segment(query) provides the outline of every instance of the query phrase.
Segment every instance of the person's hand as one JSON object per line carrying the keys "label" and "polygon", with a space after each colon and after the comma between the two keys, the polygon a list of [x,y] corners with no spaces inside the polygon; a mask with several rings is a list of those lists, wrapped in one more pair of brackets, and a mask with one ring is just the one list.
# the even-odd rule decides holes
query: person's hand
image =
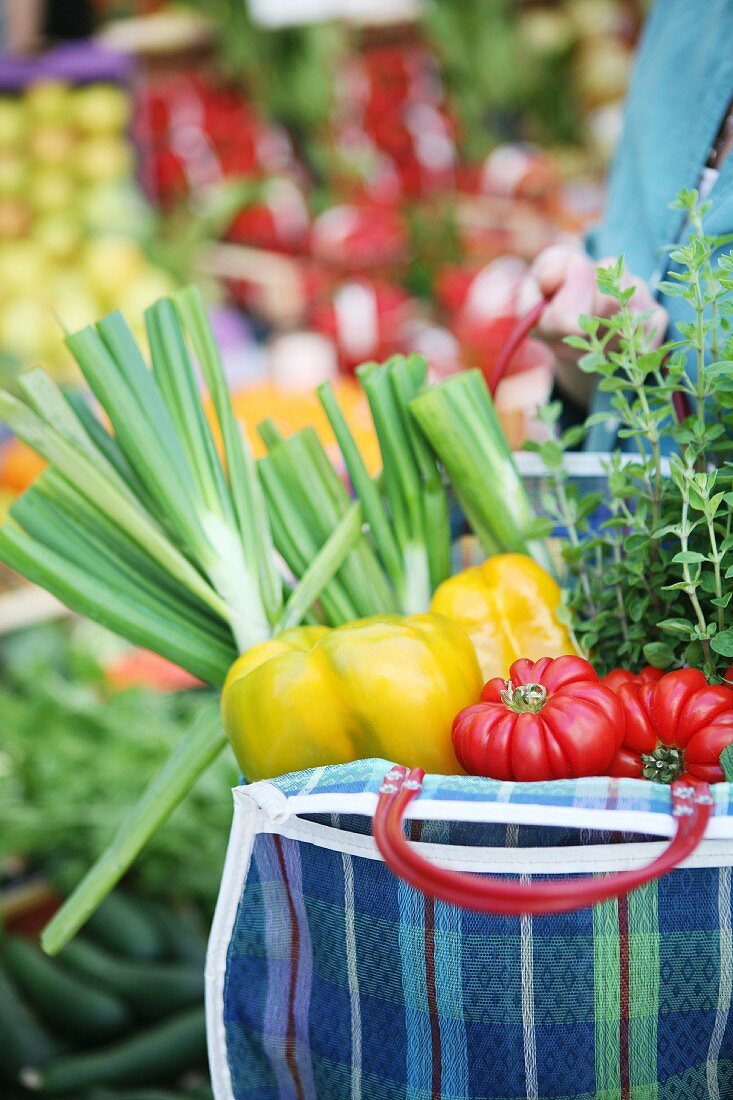
{"label": "person's hand", "polygon": [[[550,246],[539,253],[530,267],[519,293],[519,309],[523,315],[543,298],[550,299],[538,325],[538,331],[553,340],[580,333],[578,319],[582,315],[611,317],[618,308],[618,303],[612,298],[599,292],[596,283],[597,269],[609,266],[615,259],[611,257],[595,262],[579,249],[570,245],[559,244]],[[668,322],[667,313],[654,298],[644,280],[626,271],[622,277],[622,286],[635,288],[629,303],[631,309],[637,312],[652,311],[646,324],[651,346],[658,346],[664,338]]]}
{"label": "person's hand", "polygon": [[[544,298],[549,301],[538,323],[538,331],[550,345],[556,356],[556,378],[560,387],[580,405],[589,405],[593,389],[593,378],[579,371],[576,364],[581,353],[563,343],[563,337],[581,333],[578,321],[580,316],[612,316],[619,308],[615,299],[600,293],[596,281],[597,269],[610,265],[615,259],[608,258],[599,262],[592,261],[579,247],[560,244],[546,247],[534,260],[518,293],[518,309],[522,316]],[[636,312],[651,311],[645,326],[649,335],[649,347],[656,347],[663,341],[668,324],[668,314],[653,297],[647,284],[641,279],[625,271],[622,278],[622,286],[635,288],[629,305]]]}

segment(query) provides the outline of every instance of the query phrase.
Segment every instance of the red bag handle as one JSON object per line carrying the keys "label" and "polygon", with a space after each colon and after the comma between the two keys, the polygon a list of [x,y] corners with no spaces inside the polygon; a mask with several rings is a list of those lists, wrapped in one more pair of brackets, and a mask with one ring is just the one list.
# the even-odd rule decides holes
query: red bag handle
{"label": "red bag handle", "polygon": [[499,384],[505,375],[517,350],[538,323],[550,299],[543,299],[517,322],[504,345],[487,378],[487,384],[490,392],[493,397]]}
{"label": "red bag handle", "polygon": [[[487,378],[487,383],[490,393],[493,397],[499,384],[506,374],[514,356],[520,346],[537,325],[545,309],[549,303],[550,298],[543,298],[523,317],[519,319],[504,345],[501,352]],[[675,414],[679,423],[683,422],[692,412],[688,397],[685,393],[676,390],[672,396],[672,402]]]}
{"label": "red bag handle", "polygon": [[377,808],[373,823],[373,834],[378,849],[387,865],[395,875],[429,896],[475,911],[500,915],[549,914],[579,909],[620,896],[671,871],[693,852],[702,840],[711,815],[714,802],[708,785],[679,779],[672,784],[672,800],[676,829],[670,844],[658,857],[645,867],[602,877],[582,876],[546,883],[520,884],[495,877],[480,877],[466,873],[449,871],[434,865],[418,854],[406,839],[403,830],[403,819],[408,806],[422,790],[423,770],[395,766],[387,774],[380,789]]}

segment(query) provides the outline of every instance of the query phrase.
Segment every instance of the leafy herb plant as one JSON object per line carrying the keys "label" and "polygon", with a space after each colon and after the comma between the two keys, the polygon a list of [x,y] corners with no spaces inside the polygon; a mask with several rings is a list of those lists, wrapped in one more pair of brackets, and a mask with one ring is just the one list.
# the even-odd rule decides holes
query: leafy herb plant
{"label": "leafy herb plant", "polygon": [[[633,291],[625,286],[623,259],[598,273],[599,289],[619,304],[612,318],[582,317],[582,335],[567,338],[567,343],[583,352],[579,368],[598,377],[600,390],[611,395],[612,415],[620,421],[619,437],[631,451],[614,450],[606,461],[607,494],[585,494],[564,474],[563,451],[578,442],[578,428],[537,448],[550,474],[551,487],[543,503],[549,515],[568,532],[564,550],[569,580],[568,609],[575,635],[602,673],[616,666],[699,667],[709,676],[722,677],[733,655],[733,453],[733,299],[733,253],[722,250],[732,239],[706,235],[702,222],[710,204],[700,203],[696,191],[683,191],[673,205],[686,213],[689,240],[670,250],[671,270],[662,287],[664,294],[685,300],[690,318],[677,324],[673,339],[654,349],[648,330],[649,314],[637,314],[629,307]],[[554,404],[543,413],[548,421],[557,421],[560,409]],[[586,429],[610,416],[600,412],[586,421]]]}

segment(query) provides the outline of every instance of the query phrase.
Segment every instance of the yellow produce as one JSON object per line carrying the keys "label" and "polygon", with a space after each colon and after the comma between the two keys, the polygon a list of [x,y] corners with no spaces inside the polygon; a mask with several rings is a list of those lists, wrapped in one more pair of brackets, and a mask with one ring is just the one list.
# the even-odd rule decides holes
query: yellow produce
{"label": "yellow produce", "polygon": [[31,220],[31,212],[26,204],[19,198],[10,198],[0,198],[0,238],[3,242],[22,239],[26,233]]}
{"label": "yellow produce", "polygon": [[[72,269],[56,278],[50,298],[55,313],[67,331],[75,332],[94,322],[101,312],[100,303],[89,290],[81,275]],[[59,327],[59,341],[63,338]]]}
{"label": "yellow produce", "polygon": [[132,153],[129,143],[120,136],[108,135],[101,135],[85,139],[78,144],[78,150],[76,167],[81,178],[87,182],[104,182],[118,180],[128,175],[133,169]]}
{"label": "yellow produce", "polygon": [[455,623],[430,613],[406,618],[383,616],[360,620],[332,630],[324,627],[298,627],[250,649],[233,664],[221,695],[224,726],[244,775],[251,781],[317,766],[343,763],[373,756],[439,773],[461,772],[451,745],[451,724],[458,711],[479,699],[482,680],[475,653],[464,631]]}
{"label": "yellow produce", "polygon": [[11,295],[19,297],[38,295],[39,288],[46,288],[49,271],[46,256],[31,239],[0,243],[0,301]]}
{"label": "yellow produce", "polygon": [[28,199],[35,210],[42,213],[63,212],[69,217],[73,218],[73,206],[76,195],[76,185],[70,174],[62,169],[54,168],[42,168],[33,172],[28,183]]}
{"label": "yellow produce", "polygon": [[119,308],[123,315],[133,318],[142,318],[144,311],[160,298],[172,295],[175,291],[177,285],[172,276],[162,269],[149,266],[125,291],[119,298]]}
{"label": "yellow produce", "polygon": [[147,260],[143,251],[136,242],[122,236],[111,236],[92,239],[83,248],[81,266],[91,292],[103,299],[108,299],[116,305],[121,295],[145,273],[147,266]]}
{"label": "yellow produce", "polygon": [[52,124],[44,124],[33,131],[29,140],[29,154],[37,163],[55,167],[62,167],[68,164],[75,148],[75,134],[69,127]]}
{"label": "yellow produce", "polygon": [[42,360],[48,353],[52,355],[55,345],[60,342],[59,329],[48,306],[34,297],[13,299],[5,304],[0,312],[0,347],[9,351],[21,358],[30,361],[35,359]]}
{"label": "yellow produce", "polygon": [[26,121],[24,109],[20,100],[15,97],[3,96],[0,99],[0,148],[5,148],[22,145],[26,131]]}
{"label": "yellow produce", "polygon": [[63,261],[74,256],[80,242],[80,237],[77,224],[64,213],[50,213],[36,219],[32,228],[32,238],[45,253],[49,257],[55,261]]}
{"label": "yellow produce", "polygon": [[555,580],[530,557],[515,553],[494,555],[480,566],[468,569],[446,580],[436,589],[430,609],[460,624],[473,642],[485,680],[498,676],[507,677],[512,663],[521,656],[536,660],[542,657],[554,657],[575,652],[569,633],[556,617],[561,601],[561,591]]}
{"label": "yellow produce", "polygon": [[48,79],[33,83],[26,89],[24,97],[24,104],[30,119],[33,123],[57,123],[68,122],[70,117],[72,100],[70,86],[64,82],[59,80]]}
{"label": "yellow produce", "polygon": [[114,84],[94,84],[74,90],[73,95],[73,105],[74,121],[84,131],[91,134],[121,131],[128,124],[130,111],[130,101],[126,90]]}
{"label": "yellow produce", "polygon": [[0,197],[16,197],[23,194],[26,184],[26,169],[24,160],[13,151],[3,152],[0,144]]}

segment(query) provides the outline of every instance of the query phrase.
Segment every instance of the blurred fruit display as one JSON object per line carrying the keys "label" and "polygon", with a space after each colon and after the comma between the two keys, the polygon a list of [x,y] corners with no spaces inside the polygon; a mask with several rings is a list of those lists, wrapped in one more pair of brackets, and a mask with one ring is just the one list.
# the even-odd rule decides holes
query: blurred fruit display
{"label": "blurred fruit display", "polygon": [[373,197],[385,197],[385,181],[390,179],[392,194],[413,199],[455,186],[457,165],[456,124],[446,106],[445,90],[437,57],[418,37],[413,41],[367,41],[344,62],[338,80],[335,132],[336,154],[346,166],[355,151],[361,148],[366,163],[370,157],[375,170],[373,179],[365,182]]}
{"label": "blurred fruit display", "polygon": [[26,60],[0,60],[0,353],[22,365],[40,359],[63,376],[71,367],[63,346],[60,324],[74,330],[114,307],[124,308],[139,330],[144,307],[174,287],[170,274],[150,261],[143,245],[153,229],[153,217],[134,182],[135,154],[129,131],[132,111],[128,62],[85,45],[62,47]]}
{"label": "blurred fruit display", "polygon": [[250,100],[235,86],[206,72],[166,71],[159,73],[150,71],[139,93],[134,129],[139,145],[145,152],[141,177],[150,197],[165,207],[190,194],[232,177],[265,179],[275,175],[285,175],[294,163],[290,139],[282,127],[265,123]]}
{"label": "blurred fruit display", "polygon": [[[54,312],[71,329],[114,307],[121,307],[141,334],[141,313],[154,298],[171,291],[172,275],[149,260],[145,246],[155,234],[171,249],[156,249],[178,276],[214,275],[238,305],[251,313],[258,331],[316,330],[347,374],[365,357],[389,355],[419,341],[439,374],[475,364],[489,371],[517,311],[503,300],[492,265],[514,257],[526,262],[559,234],[580,232],[598,208],[599,188],[592,182],[615,140],[643,5],[633,0],[499,0],[425,4],[420,20],[320,23],[275,28],[254,25],[246,4],[207,0],[180,14],[160,3],[144,20],[122,21],[102,39],[122,52],[75,46],[0,66],[0,350],[20,362],[42,359],[64,374],[65,354]],[[197,250],[224,241],[224,265],[198,266]],[[513,373],[530,372],[539,351],[529,343],[514,360]],[[473,309],[477,295],[491,301],[490,317]],[[138,54],[135,81],[130,80],[129,50]]]}

